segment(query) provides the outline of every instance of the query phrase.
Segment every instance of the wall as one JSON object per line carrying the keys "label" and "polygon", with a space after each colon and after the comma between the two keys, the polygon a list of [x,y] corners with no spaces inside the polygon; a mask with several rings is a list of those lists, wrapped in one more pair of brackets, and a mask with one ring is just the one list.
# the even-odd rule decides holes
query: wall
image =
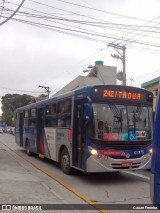
{"label": "wall", "polygon": [[95,65],[90,71],[88,75],[89,76],[79,76],[72,81],[56,93],[53,96],[59,95],[69,91],[75,90],[75,89],[90,85],[102,84],[106,84],[109,85],[114,84],[114,86],[117,82],[117,68],[115,67],[99,65]]}

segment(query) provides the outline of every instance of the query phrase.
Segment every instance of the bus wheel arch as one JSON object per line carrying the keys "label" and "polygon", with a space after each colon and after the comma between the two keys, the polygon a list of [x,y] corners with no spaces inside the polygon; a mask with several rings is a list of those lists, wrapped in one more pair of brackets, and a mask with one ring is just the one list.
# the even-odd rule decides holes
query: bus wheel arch
{"label": "bus wheel arch", "polygon": [[60,150],[60,162],[61,168],[64,173],[68,175],[69,174],[71,174],[70,158],[69,152],[66,146],[62,146]]}

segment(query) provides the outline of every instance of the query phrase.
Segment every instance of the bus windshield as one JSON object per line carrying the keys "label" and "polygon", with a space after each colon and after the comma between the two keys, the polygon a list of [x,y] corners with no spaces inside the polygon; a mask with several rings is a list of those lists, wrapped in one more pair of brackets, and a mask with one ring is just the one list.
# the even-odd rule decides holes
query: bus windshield
{"label": "bus windshield", "polygon": [[132,105],[116,105],[112,103],[110,104],[92,103],[93,109],[93,124],[92,137],[95,139],[100,139],[108,141],[142,141],[146,140],[151,139],[152,135],[152,107],[139,105],[138,106]]}

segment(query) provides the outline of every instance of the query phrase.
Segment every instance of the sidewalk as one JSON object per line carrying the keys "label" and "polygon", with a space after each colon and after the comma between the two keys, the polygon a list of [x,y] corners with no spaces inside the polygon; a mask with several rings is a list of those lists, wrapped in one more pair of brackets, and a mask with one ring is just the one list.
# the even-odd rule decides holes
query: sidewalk
{"label": "sidewalk", "polygon": [[[33,205],[40,204],[67,204],[69,209],[70,204],[86,204],[84,201],[52,179],[42,172],[38,170],[15,153],[8,149],[4,144],[0,143],[0,204],[17,204],[22,205],[29,204],[27,205],[35,204]],[[53,212],[66,212],[66,210],[50,210]],[[72,206],[69,211],[76,212],[81,212],[78,210],[72,210]],[[83,213],[87,213],[89,210],[83,210]],[[93,209],[92,212],[100,212]],[[23,212],[29,212],[24,209]],[[20,212],[22,211],[11,211],[14,212]],[[48,211],[42,211],[47,213]],[[5,210],[0,212],[6,212]],[[41,210],[39,209],[38,213]]]}

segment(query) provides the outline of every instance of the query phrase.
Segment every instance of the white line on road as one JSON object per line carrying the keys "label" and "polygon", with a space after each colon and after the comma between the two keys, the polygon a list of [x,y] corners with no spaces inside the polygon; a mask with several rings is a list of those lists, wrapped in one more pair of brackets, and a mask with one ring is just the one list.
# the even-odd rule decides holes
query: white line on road
{"label": "white line on road", "polygon": [[144,175],[133,172],[127,171],[123,171],[123,173],[129,174],[135,176],[148,180],[150,180],[150,177],[148,177]]}

